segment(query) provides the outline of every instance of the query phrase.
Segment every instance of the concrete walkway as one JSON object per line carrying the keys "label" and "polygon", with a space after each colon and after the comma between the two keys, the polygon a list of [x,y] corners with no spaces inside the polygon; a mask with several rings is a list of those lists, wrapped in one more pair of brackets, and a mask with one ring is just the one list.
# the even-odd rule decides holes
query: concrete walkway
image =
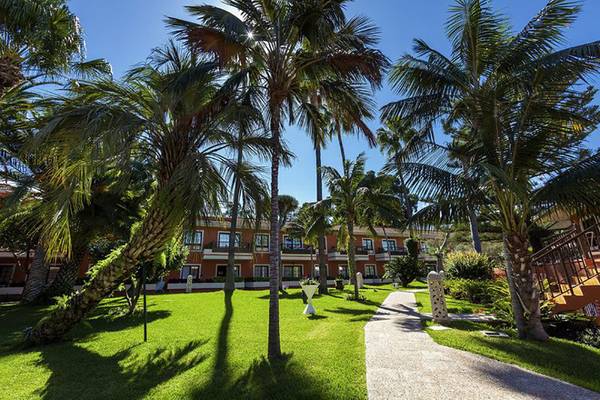
{"label": "concrete walkway", "polygon": [[414,294],[398,291],[389,295],[376,314],[365,326],[366,360],[368,395],[370,400],[393,399],[461,400],[468,399],[519,400],[523,399],[558,400],[600,400],[600,394],[551,378],[527,371],[521,368],[470,353],[438,345],[421,328],[421,315],[417,310]]}

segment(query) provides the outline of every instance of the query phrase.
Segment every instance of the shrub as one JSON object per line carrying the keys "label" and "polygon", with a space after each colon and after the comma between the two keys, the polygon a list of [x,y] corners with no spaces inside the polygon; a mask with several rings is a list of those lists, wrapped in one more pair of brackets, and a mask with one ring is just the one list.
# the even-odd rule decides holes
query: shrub
{"label": "shrub", "polygon": [[578,335],[577,341],[583,344],[591,346],[596,348],[600,348],[600,329],[596,327],[586,329]]}
{"label": "shrub", "polygon": [[473,303],[491,305],[499,298],[504,297],[504,293],[499,290],[503,286],[507,286],[503,281],[460,279],[450,279],[445,282],[445,287],[447,294],[456,299],[465,300]]}
{"label": "shrub", "polygon": [[445,265],[447,276],[452,279],[470,279],[475,280],[486,279],[490,279],[492,274],[493,262],[489,256],[472,251],[466,251],[464,252],[456,251],[450,253],[446,256]]}
{"label": "shrub", "polygon": [[408,256],[393,257],[393,259],[385,265],[385,273],[383,277],[386,279],[398,279],[403,287],[407,287],[414,280],[420,276],[425,267],[423,262],[414,257]]}

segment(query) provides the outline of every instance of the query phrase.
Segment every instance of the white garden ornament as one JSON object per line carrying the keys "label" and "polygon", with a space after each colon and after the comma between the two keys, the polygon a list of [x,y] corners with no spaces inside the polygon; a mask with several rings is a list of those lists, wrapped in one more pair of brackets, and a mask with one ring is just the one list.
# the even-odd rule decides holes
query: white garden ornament
{"label": "white garden ornament", "polygon": [[305,309],[303,313],[306,315],[312,315],[316,314],[316,310],[312,303],[312,299],[317,290],[319,286],[317,283],[302,283],[301,285],[302,289],[305,294],[307,298],[307,304]]}
{"label": "white garden ornament", "polygon": [[193,277],[190,273],[187,277],[186,286],[186,293],[190,293],[192,292],[193,278]]}

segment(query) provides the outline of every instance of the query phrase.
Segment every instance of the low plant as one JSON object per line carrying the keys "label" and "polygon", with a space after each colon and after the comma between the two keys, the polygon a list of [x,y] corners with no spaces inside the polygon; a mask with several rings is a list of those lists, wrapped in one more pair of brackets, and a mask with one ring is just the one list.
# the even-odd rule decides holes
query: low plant
{"label": "low plant", "polygon": [[302,280],[300,280],[300,285],[304,286],[307,285],[319,285],[319,282],[316,280],[312,278],[306,278]]}
{"label": "low plant", "polygon": [[577,342],[597,348],[600,348],[600,328],[596,327],[586,329],[579,334],[576,340]]}
{"label": "low plant", "polygon": [[395,257],[384,266],[385,270],[383,278],[386,279],[398,279],[403,287],[408,287],[411,282],[420,277],[425,267],[423,262],[414,257],[408,256],[401,256],[399,257]]}
{"label": "low plant", "polygon": [[447,254],[444,264],[448,278],[453,279],[465,279],[476,280],[491,279],[492,275],[492,271],[494,264],[493,260],[488,255],[478,253],[474,251],[455,251]]}
{"label": "low plant", "polygon": [[362,302],[362,303],[366,302],[366,298],[364,295],[360,295],[360,293],[357,298],[356,298],[354,294],[346,294],[345,296],[345,300],[351,301],[355,301]]}

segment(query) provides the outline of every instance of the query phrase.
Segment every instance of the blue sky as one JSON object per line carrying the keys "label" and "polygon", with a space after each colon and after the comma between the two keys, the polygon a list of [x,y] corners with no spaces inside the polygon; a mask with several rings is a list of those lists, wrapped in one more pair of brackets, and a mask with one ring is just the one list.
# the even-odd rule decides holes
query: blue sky
{"label": "blue sky", "polygon": [[[80,19],[85,32],[88,58],[106,58],[112,65],[115,76],[119,77],[130,67],[143,61],[149,54],[151,49],[168,41],[169,34],[163,23],[164,16],[188,17],[184,9],[185,5],[205,3],[219,4],[219,0],[206,1],[180,0],[70,0],[69,4],[72,10]],[[447,53],[450,46],[445,38],[444,25],[451,0],[355,0],[348,9],[348,15],[366,15],[381,29],[381,42],[379,48],[393,61],[411,50],[412,39],[419,38],[426,40],[432,47]],[[301,202],[315,200],[314,151],[305,134],[299,128],[291,127],[286,130],[285,135],[289,145],[297,157],[292,168],[282,170],[280,177],[280,193],[295,195]],[[582,13],[576,24],[567,32],[567,46],[599,39],[600,0],[584,0]],[[544,6],[546,0],[494,0],[494,7],[510,17],[513,27],[519,29]],[[369,149],[365,140],[347,136],[345,143],[348,157],[352,158],[362,151],[366,152],[368,159],[367,168],[378,170],[384,162],[383,156],[375,149]],[[324,165],[340,166],[339,147],[334,143],[325,150],[323,156]],[[399,97],[386,86],[375,95],[379,107]],[[590,144],[595,148],[600,146],[599,132],[597,130]],[[369,124],[373,130],[379,128],[378,121],[373,121]]]}

